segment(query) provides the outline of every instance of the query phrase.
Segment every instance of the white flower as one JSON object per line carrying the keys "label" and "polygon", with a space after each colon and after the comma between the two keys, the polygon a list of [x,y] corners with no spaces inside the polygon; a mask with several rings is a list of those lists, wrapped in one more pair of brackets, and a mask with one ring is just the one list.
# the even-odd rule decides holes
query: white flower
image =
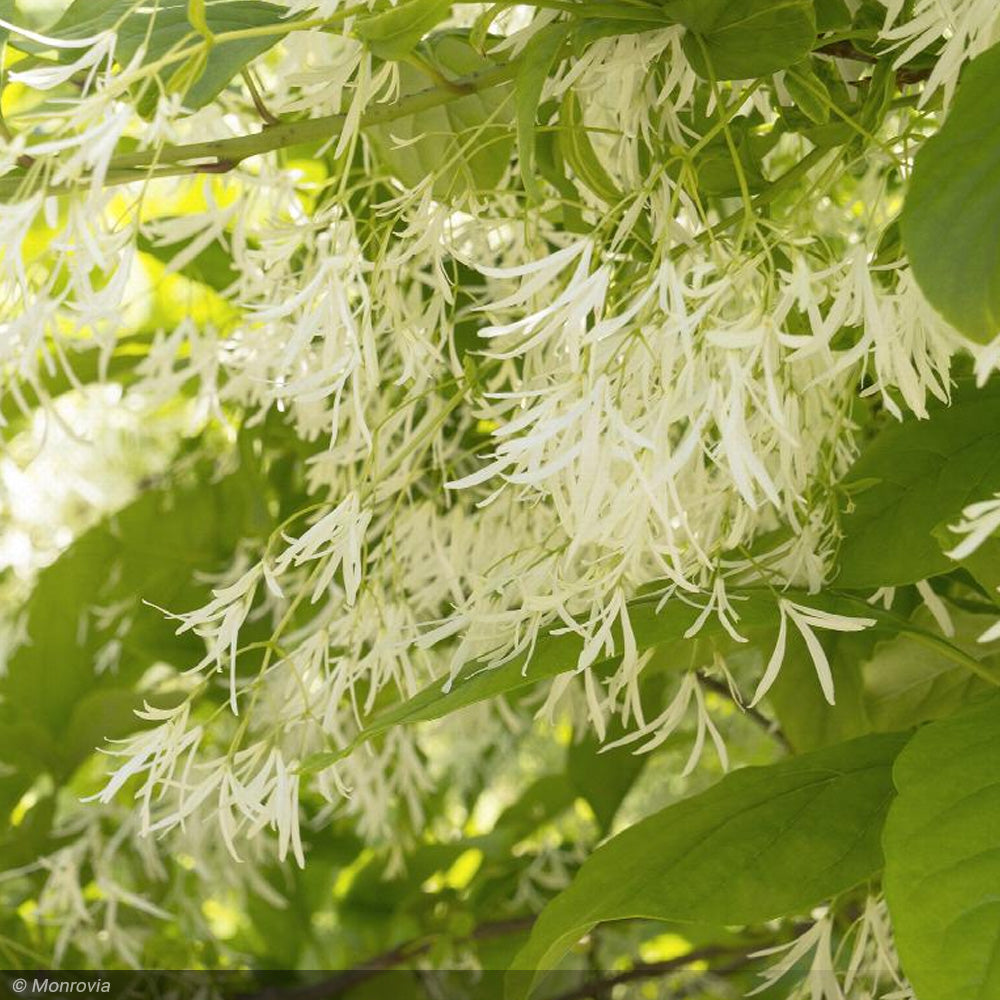
{"label": "white flower", "polygon": [[965,559],[971,555],[1000,528],[1000,494],[995,494],[992,499],[971,504],[962,510],[962,519],[957,523],[949,526],[951,531],[966,536],[959,544],[944,553],[950,558],[957,561]]}
{"label": "white flower", "polygon": [[994,0],[917,0],[908,11],[908,20],[899,19],[906,6],[903,0],[880,0],[887,7],[885,22],[880,35],[901,50],[893,65],[899,67],[938,43],[942,45],[920,98],[924,105],[939,88],[943,88],[945,107],[950,103],[964,62],[979,54],[992,44],[994,28],[997,22],[998,11]]}
{"label": "white flower", "polygon": [[766,694],[777,678],[785,655],[787,636],[787,623],[790,619],[801,635],[812,662],[825,698],[832,706],[835,702],[834,682],[828,659],[821,643],[815,634],[814,628],[846,632],[859,631],[877,624],[873,618],[859,618],[835,614],[797,604],[785,598],[778,598],[779,625],[776,643],[770,659],[749,706],[754,707]]}
{"label": "white flower", "polygon": [[832,915],[824,910],[817,916],[810,927],[792,942],[752,953],[753,958],[777,955],[783,956],[760,975],[765,981],[747,995],[752,996],[772,987],[812,952],[812,960],[805,978],[812,1000],[845,1000],[836,974],[832,943],[834,929]]}
{"label": "white flower", "polygon": [[348,605],[354,605],[361,584],[363,568],[363,550],[366,530],[371,520],[371,510],[361,510],[357,495],[352,493],[319,519],[296,539],[285,537],[289,544],[285,550],[274,562],[273,573],[280,577],[292,567],[316,560],[322,563],[321,571],[317,574],[313,590],[312,600],[315,604],[329,588],[338,570],[342,570],[345,599]]}
{"label": "white flower", "polygon": [[634,752],[641,754],[651,752],[663,744],[682,723],[693,700],[697,727],[695,740],[682,775],[689,775],[698,763],[704,748],[706,734],[711,737],[723,769],[728,769],[728,756],[724,742],[707,709],[702,689],[697,676],[694,672],[688,672],[684,676],[679,689],[671,702],[658,717],[631,733],[602,747],[602,752],[620,746],[627,745],[650,736],[652,737]]}
{"label": "white flower", "polygon": [[916,582],[916,587],[929,611],[943,634],[947,637],[953,637],[955,633],[955,628],[946,604],[934,591],[926,579]]}
{"label": "white flower", "polygon": [[[10,79],[19,83],[28,88],[38,90],[47,90],[59,86],[84,70],[96,71],[103,62],[106,69],[110,69],[113,61],[116,39],[114,33],[108,32],[86,42],[92,46],[73,62],[63,65],[53,66],[45,65],[27,70],[10,69],[9,73]],[[90,88],[83,86],[85,91]]]}
{"label": "white flower", "polygon": [[192,630],[206,640],[208,649],[205,656],[191,671],[199,671],[213,661],[221,671],[223,658],[227,656],[229,667],[230,704],[234,715],[238,715],[236,667],[239,632],[251,609],[263,571],[261,564],[255,564],[230,585],[212,591],[213,599],[205,606],[192,612],[182,613],[163,612],[170,618],[181,622],[176,634]]}

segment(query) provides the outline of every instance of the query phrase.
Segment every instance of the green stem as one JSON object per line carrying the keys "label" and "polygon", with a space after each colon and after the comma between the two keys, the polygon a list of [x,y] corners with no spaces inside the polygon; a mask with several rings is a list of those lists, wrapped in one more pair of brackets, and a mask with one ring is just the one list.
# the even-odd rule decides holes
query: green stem
{"label": "green stem", "polygon": [[915,641],[937,652],[958,665],[963,667],[992,686],[1000,686],[1000,679],[973,657],[946,639],[913,625],[905,619],[889,611],[871,606],[864,599],[852,594],[834,592],[835,595],[865,606],[870,614],[882,624],[910,637]]}
{"label": "green stem", "polygon": [[992,686],[1000,686],[1000,680],[977,660],[950,642],[933,634],[917,628],[910,626],[901,629],[902,632],[921,644],[940,653],[948,659],[963,667]]}
{"label": "green stem", "polygon": [[[267,127],[258,133],[230,138],[173,146],[168,145],[158,149],[117,156],[110,161],[109,169],[155,167],[161,164],[174,164],[207,160],[222,164],[237,164],[252,156],[307,142],[329,140],[346,121],[346,114],[337,114]],[[460,93],[453,87],[432,87],[401,99],[391,104],[372,106],[361,117],[362,128],[381,124],[458,99],[466,93],[490,88],[511,79],[515,71],[512,63],[465,78],[461,82],[463,89]]]}
{"label": "green stem", "polygon": [[[346,122],[346,114],[337,114],[264,127],[259,133],[180,145],[168,145],[154,149],[118,155],[110,160],[105,182],[108,186],[163,177],[201,173],[226,172],[250,157],[309,142],[324,142],[336,135]],[[361,128],[378,125],[456,100],[472,92],[485,90],[507,82],[514,77],[515,65],[508,63],[450,83],[448,87],[436,86],[402,98],[394,103],[372,106],[361,117]],[[17,197],[24,185],[25,178],[9,177],[0,181],[0,198]],[[50,193],[68,193],[75,187],[52,187]],[[84,177],[78,184],[82,187],[88,181]],[[30,187],[24,194],[32,193]]]}

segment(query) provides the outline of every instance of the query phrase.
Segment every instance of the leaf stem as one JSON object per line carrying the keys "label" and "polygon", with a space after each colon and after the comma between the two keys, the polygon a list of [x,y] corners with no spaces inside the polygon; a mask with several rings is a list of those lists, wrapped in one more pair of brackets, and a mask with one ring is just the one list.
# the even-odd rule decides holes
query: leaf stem
{"label": "leaf stem", "polygon": [[880,624],[887,625],[904,634],[928,648],[933,649],[969,671],[992,686],[1000,686],[1000,678],[994,675],[976,659],[957,646],[945,639],[911,624],[905,619],[889,611],[873,607],[862,598],[852,594],[833,592],[838,596],[859,604],[863,604]]}

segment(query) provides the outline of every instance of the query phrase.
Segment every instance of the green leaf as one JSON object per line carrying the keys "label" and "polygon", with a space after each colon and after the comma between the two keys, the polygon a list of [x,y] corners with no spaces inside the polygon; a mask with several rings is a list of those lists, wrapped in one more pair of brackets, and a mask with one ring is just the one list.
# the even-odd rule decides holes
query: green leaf
{"label": "green leaf", "polygon": [[820,125],[826,124],[830,118],[831,96],[825,84],[813,69],[809,61],[804,61],[789,68],[785,77],[785,86],[797,109],[814,123]]}
{"label": "green leaf", "polygon": [[[140,5],[131,0],[74,0],[61,19],[49,31],[54,37],[66,39],[83,38],[112,28],[117,32],[116,59],[121,64],[129,64],[140,48],[144,49],[143,65],[155,62],[173,51],[179,51],[202,40],[190,22],[188,0],[157,0],[156,4]],[[285,32],[277,30],[272,34],[226,41],[214,37],[214,44],[202,48],[185,63],[166,66],[166,73],[180,85],[186,107],[197,109],[211,102],[247,64],[277,43]],[[280,29],[287,10],[263,0],[207,0],[203,10],[204,20],[212,36],[269,25]],[[141,103],[145,111],[156,89],[147,87]],[[76,58],[77,49],[60,50],[61,59]]]}
{"label": "green leaf", "polygon": [[[477,17],[470,30],[469,41],[473,48],[482,54],[486,54],[490,37],[489,32],[496,18],[505,11],[516,4],[516,0],[500,0],[484,8]],[[502,38],[504,36],[494,36],[494,40]]]}
{"label": "green leaf", "polygon": [[53,820],[55,815],[56,796],[47,793],[35,802],[20,819],[16,825],[12,824],[4,831],[2,827],[7,824],[0,824],[0,865],[6,874],[11,869],[37,862],[39,857],[51,849]]}
{"label": "green leaf", "polygon": [[851,12],[844,0],[815,0],[815,6],[817,29],[819,33],[847,28],[852,24]]}
{"label": "green leaf", "polygon": [[[574,943],[599,921],[632,918],[731,924],[756,923],[803,911],[875,874],[883,864],[878,834],[892,793],[891,764],[908,736],[881,733],[762,767],[743,768],[727,776],[711,788],[652,815],[605,843],[584,863],[571,885],[546,906],[512,968],[528,970],[551,969]],[[511,978],[511,996],[522,997],[531,990],[530,976]]]}
{"label": "green leaf", "polygon": [[[175,272],[222,293],[235,284],[239,276],[231,254],[218,240],[214,240],[202,249],[190,260]],[[140,253],[148,254],[169,267],[173,258],[179,255],[183,247],[176,244],[165,245],[153,242],[148,236],[140,235],[137,239],[137,248]]]}
{"label": "green leaf", "polygon": [[451,0],[405,0],[394,7],[355,20],[353,34],[371,49],[374,54],[386,60],[400,60],[412,53],[421,39],[449,16],[451,8]]}
{"label": "green leaf", "polygon": [[[870,78],[866,95],[856,116],[856,129],[869,135],[874,134],[881,126],[897,93],[896,72],[888,62],[883,60],[875,65]],[[855,138],[859,138],[859,131],[855,131]]]}
{"label": "green leaf", "polygon": [[[27,642],[15,651],[0,682],[0,723],[8,716],[31,718],[61,740],[64,752],[58,766],[71,771],[94,746],[87,722],[106,710],[116,729],[121,715],[103,695],[135,682],[158,659],[168,659],[180,666],[190,665],[192,641],[174,635],[175,627],[151,604],[172,609],[194,608],[205,599],[207,587],[194,581],[196,573],[218,571],[230,561],[237,539],[250,528],[257,511],[244,495],[249,488],[242,469],[213,485],[148,491],[120,511],[82,534],[55,562],[40,573],[26,608]],[[116,673],[94,671],[98,654],[110,642],[121,642],[122,649]],[[94,607],[116,608],[119,612],[103,625],[94,614]],[[194,652],[203,647],[196,639]]]}
{"label": "green leaf", "polygon": [[206,5],[205,0],[188,0],[187,16],[189,22],[194,29],[208,41],[212,38],[213,34],[207,22]]}
{"label": "green leaf", "polygon": [[707,78],[709,67],[717,79],[748,79],[769,74],[788,67],[802,60],[812,48],[816,40],[815,11],[811,0],[673,0],[664,6],[665,13],[688,29],[684,42],[685,53],[696,72]]}
{"label": "green leaf", "polygon": [[613,206],[619,203],[623,196],[596,155],[586,130],[578,100],[573,90],[568,89],[561,103],[559,115],[560,129],[559,134],[559,145],[564,158],[580,182],[607,204]]}
{"label": "green leaf", "polygon": [[954,563],[945,556],[933,532],[943,520],[957,520],[964,506],[1000,491],[1000,381],[995,380],[980,390],[968,385],[955,392],[951,407],[936,407],[926,421],[913,418],[889,425],[865,448],[842,483],[850,496],[849,508],[840,522],[844,534],[840,551],[840,568],[834,584],[839,588],[857,589],[908,584],[954,568]]}
{"label": "green leaf", "polygon": [[[577,790],[590,806],[602,833],[609,831],[620,806],[649,761],[650,754],[636,754],[634,746],[620,746],[602,753],[602,744],[595,734],[589,732],[582,741],[570,747],[567,763],[567,775],[571,787]],[[616,726],[609,736],[609,741],[625,734],[624,727]]]}
{"label": "green leaf", "polygon": [[544,131],[536,133],[535,144],[536,166],[539,172],[553,187],[562,196],[558,206],[562,224],[568,231],[580,233],[591,233],[591,227],[584,221],[581,210],[581,201],[579,191],[569,177],[557,134],[553,132]]}
{"label": "green leaf", "polygon": [[885,886],[902,967],[920,1000],[992,1000],[1000,995],[1000,841],[1000,699],[994,698],[959,715],[929,724],[918,732],[896,761],[893,777],[899,794],[889,811],[883,838],[886,859]]}
{"label": "green leaf", "polygon": [[945,124],[918,152],[901,219],[902,241],[917,281],[932,305],[954,326],[972,340],[985,344],[1000,331],[1000,229],[995,222],[1000,215],[1000,106],[995,98],[1000,86],[1000,45],[995,46],[972,61],[965,71]]}
{"label": "green leaf", "polygon": [[9,722],[0,722],[0,832],[10,824],[10,811],[38,775],[57,769],[60,751],[56,737],[36,721],[23,715]]}
{"label": "green leaf", "polygon": [[[1000,603],[1000,538],[992,536],[979,545],[975,551],[953,564],[964,568],[985,591],[994,604]],[[947,552],[953,549],[961,540],[963,536],[952,531],[950,523],[941,523],[934,533],[943,551]]]}
{"label": "green leaf", "polygon": [[757,192],[766,186],[759,157],[756,156],[752,140],[748,130],[735,126],[730,129],[737,154],[736,161],[725,137],[720,135],[706,144],[697,159],[697,171],[699,188],[709,194],[724,197],[739,197],[741,192],[741,176],[751,194]]}
{"label": "green leaf", "polygon": [[113,687],[95,690],[82,697],[73,710],[61,742],[61,756],[65,775],[70,775],[77,765],[108,740],[119,739],[142,727],[143,723],[135,715],[135,710],[142,707],[142,697],[129,688]]}
{"label": "green leaf", "polygon": [[[514,141],[512,104],[509,86],[488,88],[385,124],[370,127],[366,132],[379,159],[403,184],[413,187],[433,175],[433,192],[438,201],[449,202],[468,192],[489,190],[499,182],[509,163]],[[497,61],[481,55],[472,48],[465,32],[449,31],[434,34],[419,46],[418,53],[444,75],[451,78],[467,77],[496,67]],[[404,63],[399,68],[402,96],[418,93],[428,87],[428,77],[415,67]]]}
{"label": "green leaf", "polygon": [[531,38],[520,55],[515,80],[515,97],[518,151],[520,171],[525,190],[531,199],[537,202],[543,200],[544,194],[535,177],[535,143],[536,117],[545,83],[562,49],[569,30],[566,24],[558,22],[546,26]]}
{"label": "green leaf", "polygon": [[[14,0],[0,0],[0,18],[10,23],[17,23],[18,19],[16,7]],[[9,30],[0,24],[0,45],[3,45],[9,35]]]}
{"label": "green leaf", "polygon": [[572,784],[567,782],[565,776],[560,774],[548,774],[538,779],[527,788],[516,801],[499,816],[492,832],[484,839],[496,842],[502,856],[507,857],[514,844],[528,836],[541,825],[551,821],[573,804],[576,792]]}

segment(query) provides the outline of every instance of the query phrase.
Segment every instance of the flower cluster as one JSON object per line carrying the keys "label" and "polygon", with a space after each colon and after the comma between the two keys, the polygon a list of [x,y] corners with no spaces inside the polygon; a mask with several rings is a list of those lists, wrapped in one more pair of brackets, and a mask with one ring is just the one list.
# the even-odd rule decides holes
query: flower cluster
{"label": "flower cluster", "polygon": [[[827,147],[781,126],[789,104],[781,78],[706,84],[690,62],[680,26],[599,38],[555,64],[539,97],[561,123],[578,120],[591,180],[573,189],[520,190],[528,153],[505,150],[493,184],[481,185],[472,157],[425,136],[401,66],[359,41],[346,7],[293,1],[281,42],[211,100],[189,108],[177,53],[122,52],[123,26],[111,23],[85,38],[10,29],[61,57],[9,75],[36,98],[13,110],[0,168],[10,201],[0,216],[0,353],[4,420],[78,381],[76,369],[95,357],[98,377],[111,377],[130,356],[129,390],[154,405],[188,394],[201,425],[282,426],[302,445],[306,501],[267,540],[248,540],[204,607],[161,609],[206,649],[179,678],[180,703],[140,711],[141,731],[109,746],[110,777],[95,799],[103,809],[134,796],[137,836],[211,827],[234,859],[264,840],[302,866],[309,851],[303,825],[344,809],[372,843],[391,841],[400,810],[416,830],[431,777],[419,735],[401,727],[372,742],[364,734],[379,711],[432,683],[448,692],[473,672],[519,663],[530,678],[539,646],[553,636],[575,637],[573,658],[532,704],[544,718],[571,704],[603,740],[615,719],[631,727],[617,743],[658,747],[694,712],[693,768],[708,738],[725,762],[725,741],[705,701],[698,670],[718,667],[754,707],[778,678],[790,639],[801,637],[826,701],[837,696],[820,633],[861,631],[875,619],[826,611],[810,599],[829,577],[838,542],[836,485],[854,458],[859,404],[924,418],[932,400],[947,400],[957,337],[923,299],[901,255],[883,252],[932,95],[950,102],[962,65],[986,46],[997,19],[992,0],[887,0],[877,40],[898,50],[897,68],[933,47],[938,61],[916,100],[899,100],[877,122],[869,143]],[[629,602],[650,590],[700,611],[686,638],[717,622],[734,645],[743,641],[736,592],[751,585],[773,594],[773,653],[767,663],[733,662],[713,647],[676,680],[668,702],[647,719],[641,693],[650,657],[633,630]],[[516,58],[558,15],[516,8],[491,21],[491,58]],[[498,100],[460,136],[469,150],[514,116],[510,77],[498,80]],[[956,555],[969,552],[998,525],[996,504],[970,507]],[[865,62],[830,53],[828,71],[858,100],[868,85]],[[709,204],[697,177],[716,145],[735,174]],[[779,963],[782,972],[812,948],[830,949],[829,926],[821,919]],[[309,149],[271,139],[320,122],[330,130]],[[857,948],[881,948],[882,912],[872,903]],[[750,166],[771,182],[766,202],[751,191]],[[415,184],[399,164],[411,153],[427,173]],[[204,260],[220,251],[225,273],[206,276]],[[843,995],[820,975],[813,996]],[[735,143],[761,150],[741,161]],[[75,100],[45,99],[73,86]],[[264,622],[267,640],[245,638]]]}

